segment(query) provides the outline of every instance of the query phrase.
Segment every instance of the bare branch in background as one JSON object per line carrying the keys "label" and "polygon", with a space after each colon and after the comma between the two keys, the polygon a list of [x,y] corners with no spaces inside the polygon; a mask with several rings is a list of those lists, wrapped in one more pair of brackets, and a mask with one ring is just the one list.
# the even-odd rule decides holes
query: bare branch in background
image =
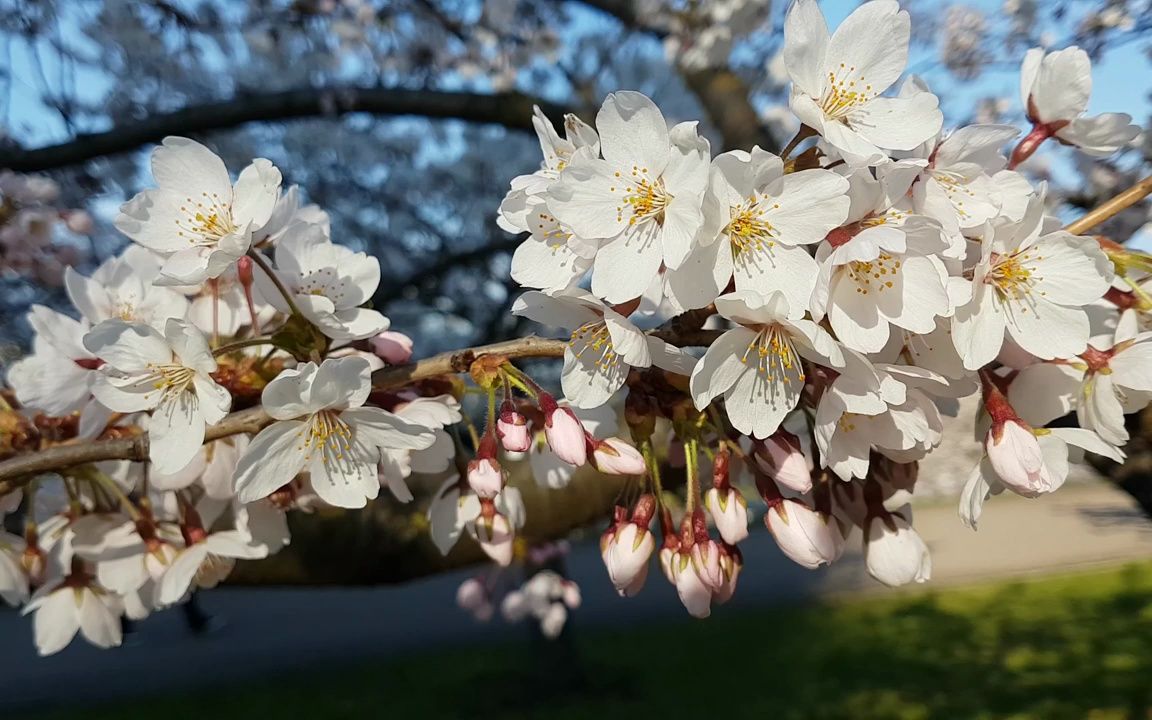
{"label": "bare branch in background", "polygon": [[454,119],[501,125],[513,130],[532,131],[532,105],[539,105],[549,117],[558,122],[570,108],[515,92],[491,94],[363,87],[305,88],[304,89],[245,95],[224,101],[196,105],[117,126],[105,132],[79,135],[65,143],[28,150],[7,148],[0,150],[0,167],[21,172],[37,172],[73,165],[104,156],[125,152],[174,134],[195,135],[239,126],[250,122],[277,121],[313,117],[337,118],[350,113]]}

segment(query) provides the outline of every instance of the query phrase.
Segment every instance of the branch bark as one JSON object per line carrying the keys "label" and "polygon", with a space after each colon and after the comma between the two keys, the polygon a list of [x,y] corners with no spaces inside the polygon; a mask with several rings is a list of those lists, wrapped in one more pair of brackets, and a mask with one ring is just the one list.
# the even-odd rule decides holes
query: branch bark
{"label": "branch bark", "polygon": [[441,119],[455,119],[500,125],[519,131],[532,132],[532,105],[538,105],[557,123],[571,108],[515,92],[489,94],[372,87],[344,86],[246,94],[228,100],[195,105],[117,126],[104,132],[79,135],[68,142],[29,150],[0,148],[0,167],[19,172],[37,172],[73,165],[100,157],[129,151],[146,144],[156,142],[171,134],[198,134],[235,127],[251,122],[286,120],[311,117],[335,118],[351,113],[367,113],[385,116],[419,116]]}
{"label": "branch bark", "polygon": [[1066,226],[1065,230],[1073,234],[1083,234],[1117,215],[1124,210],[1139,202],[1152,193],[1152,175],[1144,178],[1122,192],[1088,212],[1082,217]]}
{"label": "branch bark", "polygon": [[[134,437],[90,442],[73,442],[22,455],[0,462],[0,495],[22,483],[23,479],[42,473],[92,462],[116,459],[142,461],[148,458],[148,440],[146,434]],[[467,371],[473,361],[485,355],[499,355],[512,359],[531,357],[561,357],[567,344],[562,341],[531,337],[440,354],[414,363],[382,369],[373,374],[373,387],[378,390],[388,390],[428,378]],[[206,429],[205,442],[241,433],[256,433],[273,420],[258,406],[230,414],[220,422]]]}

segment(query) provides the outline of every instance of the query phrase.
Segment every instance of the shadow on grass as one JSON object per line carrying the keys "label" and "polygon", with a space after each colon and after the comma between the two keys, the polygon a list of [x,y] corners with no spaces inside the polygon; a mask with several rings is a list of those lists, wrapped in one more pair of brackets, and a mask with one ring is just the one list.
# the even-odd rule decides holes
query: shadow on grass
{"label": "shadow on grass", "polygon": [[569,642],[548,645],[524,642],[425,654],[348,669],[318,668],[308,677],[284,677],[243,688],[215,689],[188,697],[167,697],[82,714],[86,718],[209,718],[441,718],[597,718],[771,718],[775,720],[885,720],[1027,718],[1048,720],[1149,718],[1152,699],[1152,566],[1135,566],[1124,570],[1035,582],[882,599],[854,600],[813,607],[728,611],[719,608],[711,619],[583,633],[576,627]]}

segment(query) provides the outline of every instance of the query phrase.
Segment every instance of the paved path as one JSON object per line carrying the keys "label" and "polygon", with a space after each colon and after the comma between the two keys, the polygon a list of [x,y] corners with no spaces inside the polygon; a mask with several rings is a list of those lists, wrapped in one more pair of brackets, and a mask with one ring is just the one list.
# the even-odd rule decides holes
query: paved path
{"label": "paved path", "polygon": [[[275,590],[223,589],[204,594],[203,605],[229,622],[222,631],[204,638],[189,638],[179,612],[163,612],[140,625],[141,644],[100,652],[78,641],[56,657],[37,659],[32,646],[30,621],[11,612],[0,613],[0,718],[21,717],[23,710],[44,708],[66,696],[73,702],[131,697],[136,695],[318,667],[320,662],[384,656],[448,643],[471,642],[513,631],[500,621],[480,626],[453,606],[454,590],[466,573],[456,573],[396,588],[337,590]],[[918,508],[915,523],[933,550],[935,585],[971,582],[987,578],[1054,572],[1152,557],[1152,528],[1124,494],[1100,483],[1066,488],[1052,497],[1030,501],[1012,497],[994,498],[986,508],[979,533],[963,528],[951,503]],[[779,553],[767,532],[755,531],[744,547],[747,569],[732,605],[748,607],[831,594],[887,591],[866,576],[857,546],[834,568],[812,572],[796,566]],[[575,617],[581,627],[641,622],[666,617],[685,617],[673,591],[655,571],[640,596],[624,601],[613,594],[594,545],[576,547],[569,560],[570,575],[583,587],[584,604]]]}

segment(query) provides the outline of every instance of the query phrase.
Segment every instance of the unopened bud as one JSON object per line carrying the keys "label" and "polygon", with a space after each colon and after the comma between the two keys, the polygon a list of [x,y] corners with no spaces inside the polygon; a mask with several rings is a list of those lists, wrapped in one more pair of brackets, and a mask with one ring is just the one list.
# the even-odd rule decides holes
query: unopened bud
{"label": "unopened bud", "polygon": [[592,465],[600,472],[611,475],[643,475],[646,470],[646,463],[641,453],[632,446],[618,438],[609,438],[601,441],[595,441],[595,448],[591,461]]}
{"label": "unopened bud", "polygon": [[531,447],[531,438],[526,417],[517,411],[511,401],[506,400],[501,407],[496,426],[496,432],[505,450],[511,452],[526,452]]}
{"label": "unopened bud", "polygon": [[251,258],[247,256],[241,256],[237,261],[236,267],[238,280],[244,288],[250,288],[254,282],[253,271],[253,262]]}
{"label": "unopened bud", "polygon": [[570,408],[558,406],[554,399],[548,393],[541,393],[539,398],[540,408],[545,416],[545,435],[549,446],[557,457],[573,466],[583,466],[587,460],[587,450],[586,433],[581,423]]}
{"label": "unopened bud", "polygon": [[408,362],[413,354],[413,342],[411,338],[402,333],[391,331],[386,331],[377,335],[370,340],[373,353],[390,365],[400,365]]}
{"label": "unopened bud", "polygon": [[770,477],[786,487],[800,493],[805,493],[812,489],[812,481],[806,458],[801,450],[799,439],[795,435],[781,430],[761,443],[757,443],[754,450],[755,460]]}

